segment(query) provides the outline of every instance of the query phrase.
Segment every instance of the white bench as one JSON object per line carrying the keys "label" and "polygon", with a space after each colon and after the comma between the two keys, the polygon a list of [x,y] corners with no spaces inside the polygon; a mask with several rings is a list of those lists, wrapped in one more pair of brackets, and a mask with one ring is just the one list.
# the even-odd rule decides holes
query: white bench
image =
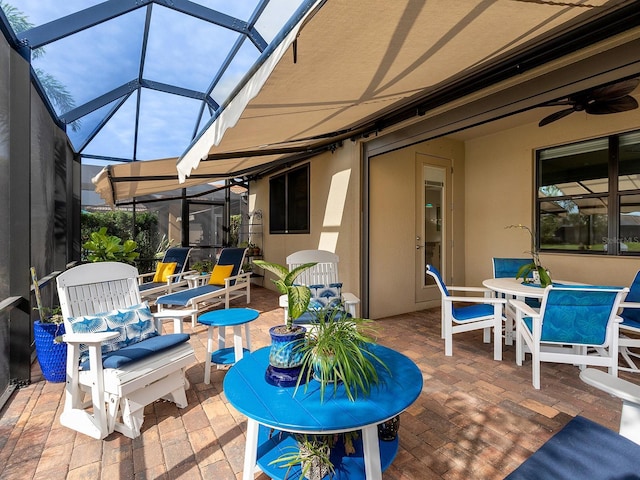
{"label": "white bench", "polygon": [[[103,439],[115,430],[130,438],[139,437],[145,406],[161,398],[175,402],[182,409],[187,406],[186,391],[188,384],[184,370],[196,360],[187,334],[154,335],[155,328],[150,326],[168,318],[166,314],[155,318],[141,301],[138,285],[138,271],[134,266],[116,262],[82,264],[57,276],[58,294],[67,332],[62,338],[68,344],[65,404],[60,420],[63,425],[97,439]],[[136,341],[136,337],[129,334],[139,330],[144,326],[149,337],[120,348],[123,343]],[[119,323],[123,318],[135,318],[136,322],[123,326]],[[111,342],[107,348],[117,348],[113,351],[103,353],[104,342]],[[81,356],[86,357],[87,346],[89,369],[85,361],[81,367]],[[119,330],[111,328],[117,323]],[[86,402],[85,395],[91,395]]]}

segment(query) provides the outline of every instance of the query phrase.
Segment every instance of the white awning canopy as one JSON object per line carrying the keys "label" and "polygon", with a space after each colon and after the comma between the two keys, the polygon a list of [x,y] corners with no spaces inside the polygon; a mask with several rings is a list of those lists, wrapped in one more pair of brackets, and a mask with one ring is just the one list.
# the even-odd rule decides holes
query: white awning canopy
{"label": "white awning canopy", "polygon": [[[533,69],[588,46],[583,38],[594,31],[584,27],[619,12],[628,2],[597,0],[587,2],[525,2],[517,1],[453,2],[442,0],[423,2],[408,0],[368,2],[366,12],[361,2],[330,0],[315,11],[292,32],[227,107],[191,145],[181,158],[141,162],[111,167],[96,177],[97,191],[109,202],[206,182],[208,178],[232,178],[252,172],[268,164],[362,134],[370,134],[412,116],[417,117],[499,82],[516,79]],[[595,35],[588,40],[592,43],[600,40]],[[573,43],[565,39],[573,32]],[[553,52],[547,45],[557,46]]]}

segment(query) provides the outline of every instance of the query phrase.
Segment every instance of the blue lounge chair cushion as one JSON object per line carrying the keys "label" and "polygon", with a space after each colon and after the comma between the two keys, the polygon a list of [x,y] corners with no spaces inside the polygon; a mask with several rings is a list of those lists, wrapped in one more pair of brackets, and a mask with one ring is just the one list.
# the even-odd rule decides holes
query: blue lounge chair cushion
{"label": "blue lounge chair cushion", "polygon": [[161,286],[166,287],[167,283],[153,282],[147,282],[149,283],[144,283],[140,285],[139,284],[139,289],[141,292],[149,289],[159,287]]}
{"label": "blue lounge chair cushion", "polygon": [[156,301],[156,304],[161,305],[187,306],[192,298],[224,289],[222,287],[209,284],[184,290],[159,297]]}
{"label": "blue lounge chair cushion", "polygon": [[[190,335],[185,333],[158,335],[109,353],[103,355],[103,368],[118,368],[128,363],[145,358],[154,354],[170,348],[174,346],[189,341]],[[90,366],[88,358],[85,362],[81,363],[80,370],[88,370]]]}
{"label": "blue lounge chair cushion", "polygon": [[640,456],[640,446],[615,432],[581,416],[577,416],[572,420],[504,480],[535,480],[544,479],[565,480],[588,479],[640,479],[638,463]]}

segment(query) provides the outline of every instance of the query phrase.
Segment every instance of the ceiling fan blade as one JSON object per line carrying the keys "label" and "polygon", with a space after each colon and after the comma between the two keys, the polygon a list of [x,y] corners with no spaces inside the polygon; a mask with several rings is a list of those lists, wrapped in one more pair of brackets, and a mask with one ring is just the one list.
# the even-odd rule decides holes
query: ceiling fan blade
{"label": "ceiling fan blade", "polygon": [[569,108],[571,109],[566,109],[555,112],[542,119],[539,123],[539,127],[541,127],[560,119],[574,112],[574,108]]}
{"label": "ceiling fan blade", "polygon": [[599,115],[623,112],[638,108],[638,102],[631,96],[627,95],[616,99],[605,101],[596,101],[586,106],[586,113]]}
{"label": "ceiling fan blade", "polygon": [[640,83],[640,79],[636,78],[631,79],[619,82],[609,85],[593,89],[589,92],[589,96],[596,101],[601,101],[615,99],[623,97],[631,93]]}

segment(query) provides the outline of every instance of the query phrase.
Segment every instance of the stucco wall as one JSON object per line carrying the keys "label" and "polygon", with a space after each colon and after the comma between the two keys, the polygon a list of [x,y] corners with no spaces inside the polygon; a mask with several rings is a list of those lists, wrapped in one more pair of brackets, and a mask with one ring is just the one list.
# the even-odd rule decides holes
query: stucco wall
{"label": "stucco wall", "polygon": [[[359,273],[360,269],[360,174],[359,146],[352,142],[345,142],[344,146],[331,153],[325,153],[310,160],[310,174],[311,194],[310,199],[311,225],[310,234],[269,234],[269,178],[251,183],[250,188],[249,210],[262,209],[264,216],[264,242],[263,253],[266,261],[285,264],[288,255],[296,251],[306,249],[320,249],[332,251],[339,256],[339,272],[344,290],[359,295],[360,291]],[[264,286],[271,287],[268,278]]]}
{"label": "stucco wall", "polygon": [[[483,279],[492,276],[491,257],[496,256],[523,256],[523,252],[529,249],[529,238],[525,231],[505,230],[506,225],[519,223],[533,225],[534,205],[534,181],[533,174],[535,149],[577,141],[640,128],[640,110],[612,115],[598,116],[576,113],[541,129],[536,123],[505,130],[500,133],[466,141],[466,162],[467,174],[465,206],[467,239],[465,244],[466,256],[466,285],[478,285]],[[543,254],[541,259],[554,278],[601,284],[628,285],[640,267],[640,257],[623,257],[614,258],[603,255],[593,255]],[[540,117],[544,116],[546,110],[540,110]]]}
{"label": "stucco wall", "polygon": [[[453,167],[452,183],[453,203],[459,205],[463,202],[465,177],[464,144],[450,139],[435,139],[371,158],[370,255],[370,317],[375,319],[439,305],[441,296],[434,286],[428,301],[418,301],[416,297],[415,278],[416,264],[416,157],[418,153],[450,159]],[[465,263],[464,258],[464,212],[461,208],[454,211],[450,229],[460,248],[454,247],[448,259],[449,270],[454,279],[464,278]]]}

